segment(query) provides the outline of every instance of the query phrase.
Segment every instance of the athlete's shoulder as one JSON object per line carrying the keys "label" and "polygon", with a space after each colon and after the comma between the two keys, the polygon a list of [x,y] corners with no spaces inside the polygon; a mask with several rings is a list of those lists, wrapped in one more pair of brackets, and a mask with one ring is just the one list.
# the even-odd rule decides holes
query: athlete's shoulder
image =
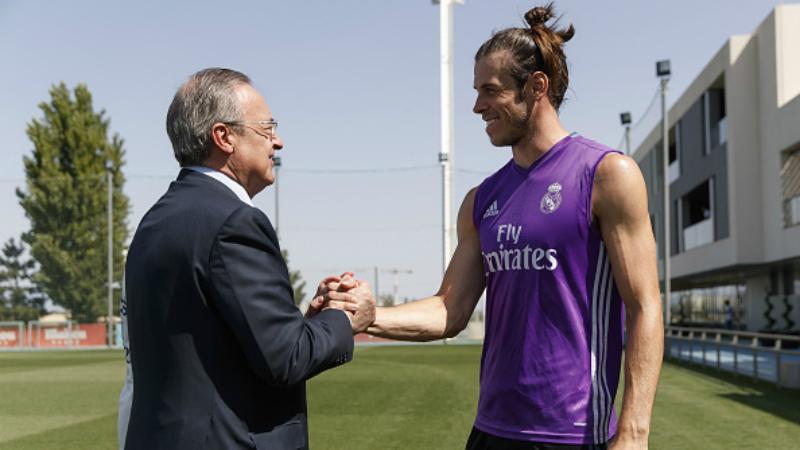
{"label": "athlete's shoulder", "polygon": [[601,154],[610,152],[619,153],[620,151],[606,145],[580,135],[575,134],[572,140],[573,145],[579,146],[586,150],[596,152]]}
{"label": "athlete's shoulder", "polygon": [[629,182],[636,178],[641,177],[641,172],[637,163],[630,157],[616,152],[606,154],[599,163],[597,167],[595,178],[595,184],[612,181]]}
{"label": "athlete's shoulder", "polygon": [[643,204],[645,213],[647,200],[646,187],[644,180],[638,165],[632,158],[618,153],[613,153],[605,156],[597,167],[593,188],[594,194],[592,199],[594,215],[603,216],[605,212],[639,211]]}

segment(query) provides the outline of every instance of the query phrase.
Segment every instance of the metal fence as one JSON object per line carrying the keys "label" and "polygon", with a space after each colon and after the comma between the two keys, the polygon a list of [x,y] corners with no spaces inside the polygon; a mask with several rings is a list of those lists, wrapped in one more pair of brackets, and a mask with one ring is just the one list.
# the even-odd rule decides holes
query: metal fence
{"label": "metal fence", "polygon": [[21,349],[25,345],[24,338],[24,323],[21,321],[0,321],[0,350],[5,349]]}
{"label": "metal fence", "polygon": [[[0,351],[41,350],[108,348],[106,323],[80,323],[70,320],[61,321],[27,321],[27,327],[23,321],[0,322]],[[122,343],[121,324],[114,324],[115,338],[112,347],[121,349]]]}
{"label": "metal fence", "polygon": [[748,332],[727,330],[679,327],[667,327],[665,331],[665,357],[693,363],[751,377],[755,380],[763,380],[774,383],[779,386],[800,389],[800,336]]}

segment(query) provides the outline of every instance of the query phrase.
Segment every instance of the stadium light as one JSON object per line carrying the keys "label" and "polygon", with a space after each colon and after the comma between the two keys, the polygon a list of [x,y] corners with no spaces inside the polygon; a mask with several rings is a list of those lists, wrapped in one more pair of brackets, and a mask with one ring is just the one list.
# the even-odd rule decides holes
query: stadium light
{"label": "stadium light", "polygon": [[621,123],[625,128],[625,154],[629,156],[631,152],[630,145],[630,132],[631,128],[630,124],[632,123],[632,117],[630,112],[624,112],[620,114],[620,119]]}
{"label": "stadium light", "polygon": [[669,77],[671,74],[670,60],[661,60],[656,63],[656,72],[658,77]]}
{"label": "stadium light", "polygon": [[670,258],[671,254],[670,235],[671,231],[670,222],[670,189],[669,166],[669,128],[666,103],[666,98],[667,88],[671,73],[670,60],[661,60],[656,63],[656,75],[660,78],[661,96],[662,125],[663,187],[663,208],[664,216],[663,220],[664,240],[663,266],[664,268],[664,318],[666,326],[669,326],[671,322],[670,302],[671,290],[671,275]]}
{"label": "stadium light", "polygon": [[108,347],[112,347],[114,343],[113,322],[113,292],[114,288],[113,277],[113,172],[113,167],[110,161],[106,161],[105,165],[107,182],[107,235],[108,242],[107,269],[108,273],[107,286],[107,315],[106,319],[107,331],[107,339]]}
{"label": "stadium light", "polygon": [[279,227],[280,229],[279,212],[279,169],[282,165],[281,156],[273,156],[272,159],[275,171],[275,229],[276,235],[280,240]]}

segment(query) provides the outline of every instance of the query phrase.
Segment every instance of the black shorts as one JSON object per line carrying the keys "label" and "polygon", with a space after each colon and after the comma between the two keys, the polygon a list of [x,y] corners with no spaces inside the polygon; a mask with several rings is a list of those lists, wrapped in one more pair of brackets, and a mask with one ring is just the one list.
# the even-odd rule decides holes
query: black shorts
{"label": "black shorts", "polygon": [[580,444],[576,445],[545,443],[516,440],[499,437],[488,434],[473,427],[466,445],[466,450],[596,450],[607,450],[607,444]]}

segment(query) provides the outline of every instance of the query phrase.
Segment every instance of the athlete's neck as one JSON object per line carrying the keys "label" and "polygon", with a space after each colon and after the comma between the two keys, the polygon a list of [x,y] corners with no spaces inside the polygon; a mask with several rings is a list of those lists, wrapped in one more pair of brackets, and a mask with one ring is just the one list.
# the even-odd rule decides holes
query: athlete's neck
{"label": "athlete's neck", "polygon": [[519,166],[526,169],[542,156],[559,141],[570,134],[561,124],[556,114],[544,116],[532,121],[528,133],[512,146],[512,153],[515,163]]}

